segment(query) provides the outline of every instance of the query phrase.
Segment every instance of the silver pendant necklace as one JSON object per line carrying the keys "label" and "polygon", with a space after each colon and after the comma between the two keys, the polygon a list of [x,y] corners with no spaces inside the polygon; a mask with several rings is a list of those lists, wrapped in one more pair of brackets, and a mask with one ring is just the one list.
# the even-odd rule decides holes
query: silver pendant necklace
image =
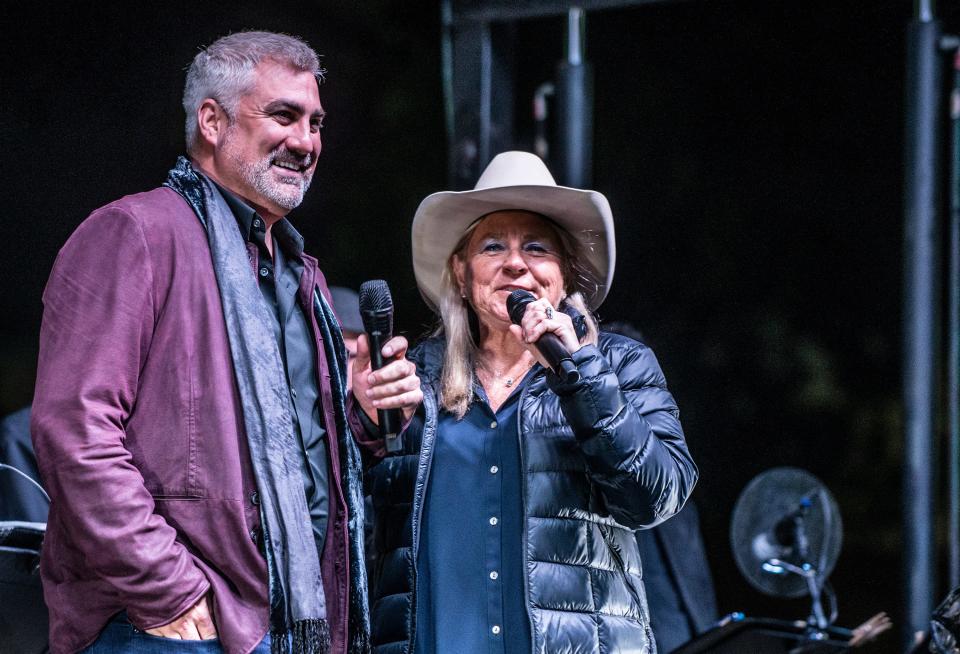
{"label": "silver pendant necklace", "polygon": [[[511,388],[517,380],[519,376],[511,376],[502,381],[506,388]],[[494,379],[501,380],[503,373],[497,370],[493,370]],[[524,374],[532,367],[535,361],[531,361],[526,367],[522,374]],[[487,372],[487,369],[481,363],[480,368]]]}
{"label": "silver pendant necklace", "polygon": [[[511,388],[516,380],[517,380],[518,376],[512,376],[505,379],[504,382],[505,387]],[[523,374],[532,367],[533,363],[532,361],[526,368],[523,372]],[[498,380],[502,375],[502,373],[497,372],[499,373],[495,373]],[[523,375],[518,375],[521,377]]]}

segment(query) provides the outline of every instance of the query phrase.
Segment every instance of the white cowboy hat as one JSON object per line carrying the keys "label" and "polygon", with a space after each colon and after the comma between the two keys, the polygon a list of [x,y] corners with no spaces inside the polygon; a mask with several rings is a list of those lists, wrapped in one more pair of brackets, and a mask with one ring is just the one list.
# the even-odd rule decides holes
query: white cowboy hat
{"label": "white cowboy hat", "polygon": [[493,212],[507,210],[523,210],[543,215],[568,232],[581,246],[581,250],[588,264],[598,273],[597,288],[585,291],[585,299],[590,309],[596,309],[605,299],[613,277],[616,255],[613,216],[607,199],[598,192],[558,186],[544,163],[534,154],[518,151],[509,151],[497,155],[486,168],[473,190],[458,192],[449,191],[434,193],[423,200],[416,211],[412,227],[412,247],[414,271],[418,286],[425,300],[436,311],[442,291],[441,282],[449,257],[469,226],[478,219]]}

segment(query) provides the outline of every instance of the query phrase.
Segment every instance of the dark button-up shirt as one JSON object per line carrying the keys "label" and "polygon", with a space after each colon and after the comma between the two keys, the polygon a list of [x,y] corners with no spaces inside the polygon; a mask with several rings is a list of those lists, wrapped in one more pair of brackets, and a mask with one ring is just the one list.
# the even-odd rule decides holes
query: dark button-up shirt
{"label": "dark button-up shirt", "polygon": [[517,414],[522,384],[494,414],[481,387],[476,388],[476,397],[462,421],[447,413],[441,414],[423,515],[421,543],[418,555],[416,650],[417,654],[441,654],[454,648],[459,654],[528,654],[532,645],[524,592],[522,479]]}
{"label": "dark button-up shirt", "polygon": [[274,319],[272,326],[286,373],[290,392],[291,416],[303,455],[300,461],[308,506],[318,553],[322,556],[328,516],[328,475],[325,431],[322,425],[313,340],[303,311],[298,309],[297,294],[303,267],[300,255],[303,250],[302,239],[282,220],[273,225],[273,256],[267,248],[265,221],[239,197],[220,186],[221,192],[237,220],[242,236],[246,240],[262,294]]}

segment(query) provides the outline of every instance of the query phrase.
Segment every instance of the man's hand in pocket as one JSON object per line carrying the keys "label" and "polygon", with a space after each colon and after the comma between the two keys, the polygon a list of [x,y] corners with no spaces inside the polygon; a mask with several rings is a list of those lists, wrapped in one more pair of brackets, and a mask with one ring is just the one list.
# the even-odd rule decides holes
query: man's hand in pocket
{"label": "man's hand in pocket", "polygon": [[155,636],[172,639],[191,640],[205,640],[217,638],[217,634],[206,595],[193,606],[180,616],[168,624],[145,630],[145,633]]}

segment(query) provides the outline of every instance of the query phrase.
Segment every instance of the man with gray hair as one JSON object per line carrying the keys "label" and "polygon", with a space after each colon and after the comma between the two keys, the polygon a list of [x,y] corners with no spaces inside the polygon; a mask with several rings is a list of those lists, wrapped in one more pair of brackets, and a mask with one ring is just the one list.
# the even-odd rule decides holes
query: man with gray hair
{"label": "man with gray hair", "polygon": [[[52,499],[40,570],[50,614],[51,652],[178,652],[182,651],[352,653],[369,651],[359,454],[351,432],[372,429],[378,408],[399,408],[409,417],[422,397],[402,336],[384,345],[388,365],[375,373],[356,364],[353,375],[365,374],[371,389],[361,398],[347,397],[345,347],[324,278],[285,215],[301,202],[316,168],[323,114],[317,86],[322,74],[315,51],[298,38],[266,32],[241,32],[220,39],[198,54],[187,72],[185,95],[187,156],[179,159],[161,188],[125,197],[96,211],[80,225],[60,252],[45,290],[37,382],[31,427],[41,474]],[[220,643],[183,643],[216,638]]]}

